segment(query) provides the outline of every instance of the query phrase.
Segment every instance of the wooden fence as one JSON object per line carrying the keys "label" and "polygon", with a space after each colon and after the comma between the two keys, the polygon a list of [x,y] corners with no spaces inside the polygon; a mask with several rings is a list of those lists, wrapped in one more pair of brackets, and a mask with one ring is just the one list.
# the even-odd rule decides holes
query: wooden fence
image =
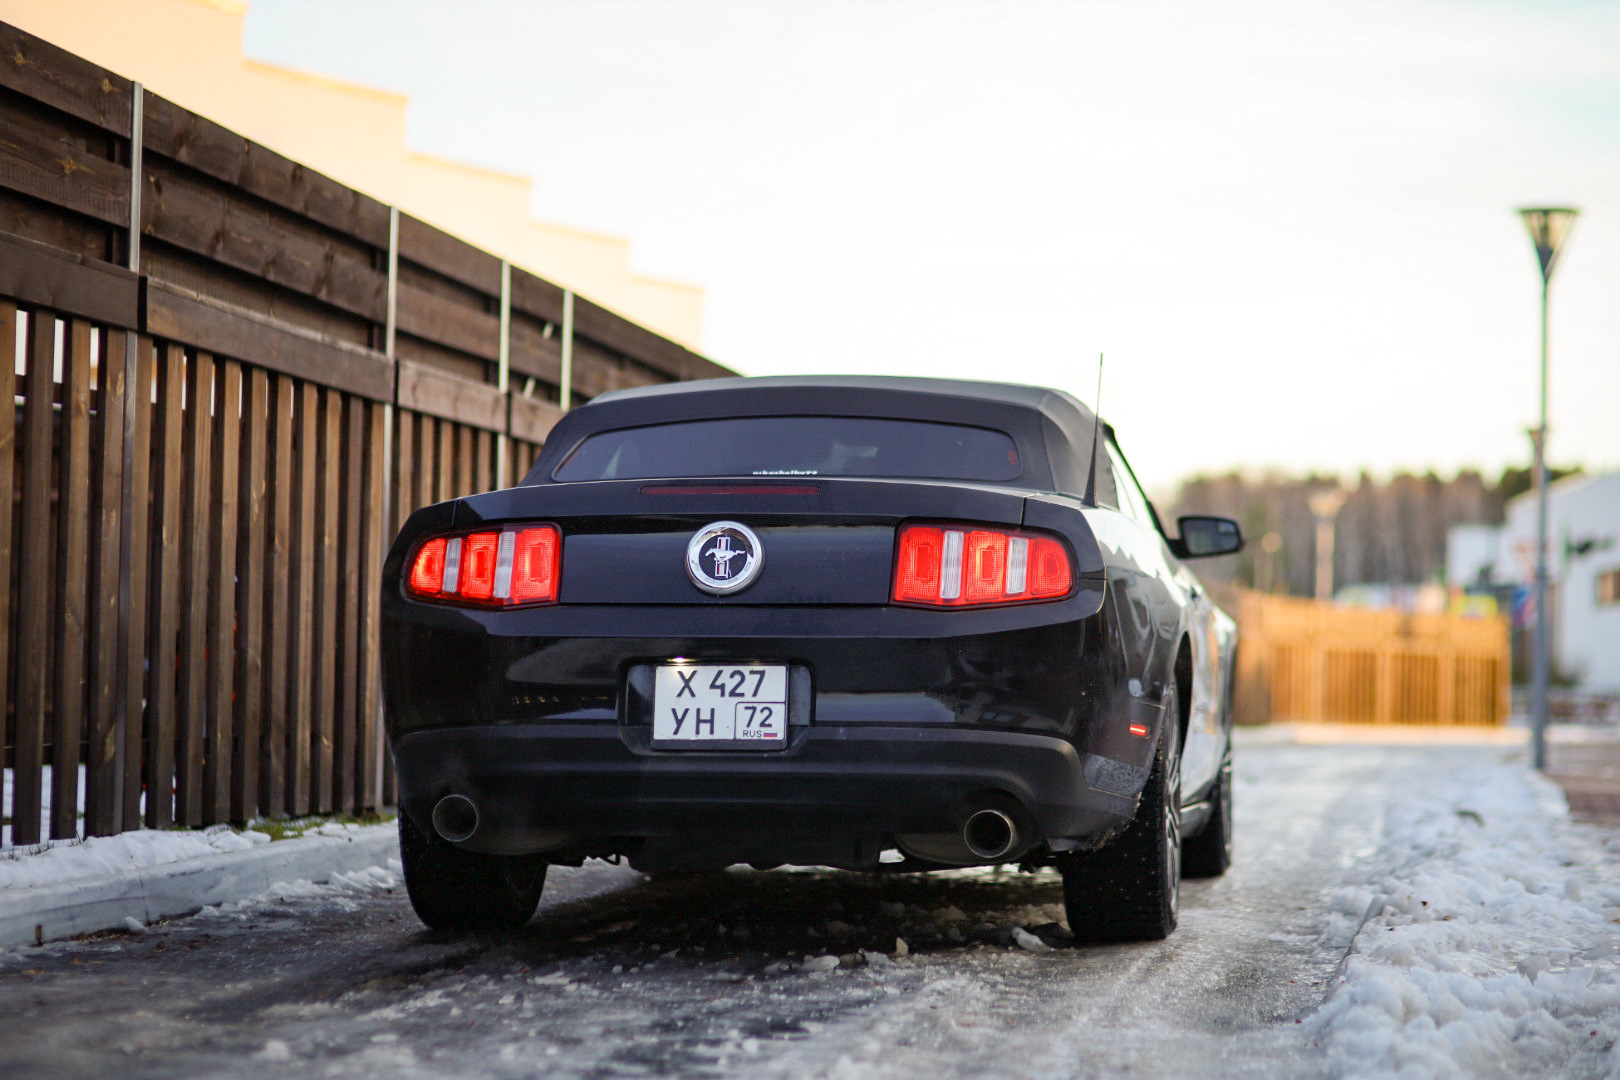
{"label": "wooden fence", "polygon": [[393,797],[380,732],[376,635],[380,562],[396,528],[417,505],[516,481],[563,410],[608,389],[730,373],[609,311],[151,94],[138,85],[0,22],[0,401],[14,402],[15,424],[0,427],[0,685],[6,690],[0,740],[14,783],[9,816],[13,842],[304,813],[377,808]]}
{"label": "wooden fence", "polygon": [[1240,632],[1237,712],[1244,721],[1316,721],[1373,724],[1438,725],[1505,725],[1511,713],[1509,624],[1505,616],[1406,615],[1398,612],[1340,608],[1311,600],[1244,592],[1238,606]]}

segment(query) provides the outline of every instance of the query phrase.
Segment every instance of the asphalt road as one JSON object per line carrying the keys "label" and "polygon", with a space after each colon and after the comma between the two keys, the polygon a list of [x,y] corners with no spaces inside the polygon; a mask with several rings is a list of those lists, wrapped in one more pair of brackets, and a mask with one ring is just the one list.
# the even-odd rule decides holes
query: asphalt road
{"label": "asphalt road", "polygon": [[[1185,884],[1181,929],[1163,944],[1073,948],[1065,939],[1056,875],[981,871],[926,877],[856,875],[826,871],[733,871],[653,880],[607,864],[553,871],[539,916],[519,935],[450,937],[424,931],[400,889],[306,896],[218,910],[133,933],[0,954],[0,1075],[10,1079],[84,1077],[471,1077],[1160,1075],[1313,1077],[1327,1069],[1297,1023],[1323,1000],[1358,920],[1332,908],[1335,893],[1363,878],[1381,835],[1380,798],[1433,775],[1435,748],[1250,746],[1239,759],[1236,866],[1222,879]],[[1010,942],[1014,925],[1057,947],[1038,952]]]}

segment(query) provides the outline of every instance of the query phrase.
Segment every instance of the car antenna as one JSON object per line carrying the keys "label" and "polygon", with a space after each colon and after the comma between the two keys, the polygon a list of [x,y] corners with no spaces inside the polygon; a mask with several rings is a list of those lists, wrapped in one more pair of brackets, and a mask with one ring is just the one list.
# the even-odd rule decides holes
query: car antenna
{"label": "car antenna", "polygon": [[1103,353],[1099,353],[1097,388],[1095,400],[1093,444],[1085,493],[1081,504],[1088,507],[1096,507],[1095,492],[1095,485],[1098,449],[1100,438],[1100,395],[1102,379]]}

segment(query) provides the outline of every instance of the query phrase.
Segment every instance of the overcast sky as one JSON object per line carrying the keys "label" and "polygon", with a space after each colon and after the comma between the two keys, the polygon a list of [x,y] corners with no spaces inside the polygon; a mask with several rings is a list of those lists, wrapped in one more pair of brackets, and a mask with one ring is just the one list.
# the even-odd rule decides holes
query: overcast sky
{"label": "overcast sky", "polygon": [[1540,271],[1515,207],[1574,204],[1583,212],[1553,279],[1550,428],[1555,463],[1620,468],[1620,4],[1592,0],[576,0],[251,0],[244,47],[251,57],[409,94],[408,140],[413,149],[535,177],[535,216],[630,238],[635,269],[706,288],[705,353],[746,374],[853,371],[981,377],[1060,386],[1093,400],[1098,353],[1106,353],[1102,407],[1150,489],[1196,472],[1231,468],[1387,472],[1526,464],[1536,413]]}

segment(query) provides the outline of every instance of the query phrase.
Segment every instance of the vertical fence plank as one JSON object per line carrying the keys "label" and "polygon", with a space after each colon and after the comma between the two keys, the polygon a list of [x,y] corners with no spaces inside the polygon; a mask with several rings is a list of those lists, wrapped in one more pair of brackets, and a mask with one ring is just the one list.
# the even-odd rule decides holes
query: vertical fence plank
{"label": "vertical fence plank", "polygon": [[513,439],[509,459],[509,474],[505,481],[506,486],[516,486],[528,472],[538,454],[539,445],[525,440]]}
{"label": "vertical fence plank", "polygon": [[439,420],[419,412],[416,416],[416,493],[411,502],[411,507],[417,510],[439,500]]}
{"label": "vertical fence plank", "polygon": [[290,741],[288,704],[292,675],[291,668],[296,643],[295,628],[289,617],[296,571],[294,563],[295,525],[293,519],[297,431],[295,383],[289,376],[279,375],[274,378],[269,429],[271,442],[269,462],[276,482],[267,490],[270,512],[266,564],[274,570],[265,576],[266,622],[262,762],[260,773],[261,803],[265,815],[279,817],[287,813],[289,783],[286,767]]}
{"label": "vertical fence plank", "polygon": [[379,511],[383,505],[390,465],[385,455],[388,405],[371,403],[364,407],[369,417],[364,443],[364,505],[367,511],[361,515],[363,556],[361,580],[359,629],[361,669],[357,743],[359,758],[359,781],[356,810],[377,809],[382,801],[378,772],[380,762],[379,627],[382,564],[386,545],[391,541],[394,530]]}
{"label": "vertical fence plank", "polygon": [[180,645],[177,768],[177,822],[191,827],[203,824],[203,741],[207,715],[207,621],[209,605],[208,571],[212,512],[210,489],[214,360],[208,352],[196,351],[189,357],[186,385],[182,538],[182,615]]}
{"label": "vertical fence plank", "polygon": [[1436,696],[1436,722],[1442,724],[1453,724],[1458,722],[1456,711],[1456,696],[1457,656],[1455,650],[1440,648],[1436,660],[1437,675]]}
{"label": "vertical fence plank", "polygon": [[455,470],[451,488],[443,497],[452,498],[474,493],[475,460],[475,442],[473,428],[463,424],[456,424]]}
{"label": "vertical fence plank", "polygon": [[317,524],[315,559],[315,679],[310,754],[314,775],[310,778],[315,809],[324,814],[332,810],[332,752],[336,740],[337,660],[343,646],[339,638],[337,603],[342,584],[338,579],[338,533],[341,523],[338,506],[343,480],[343,396],[330,388],[321,392],[319,502],[316,508]]}
{"label": "vertical fence plank", "polygon": [[487,430],[478,429],[474,436],[474,454],[472,486],[471,491],[480,492],[491,490],[498,486],[493,482],[494,466],[494,435]]}
{"label": "vertical fence plank", "polygon": [[445,486],[444,472],[448,467],[448,458],[445,452],[446,438],[450,434],[448,422],[424,415],[420,420],[420,432],[418,452],[420,456],[418,507],[439,501],[441,488]]}
{"label": "vertical fence plank", "polygon": [[203,740],[204,763],[202,793],[204,824],[231,820],[230,804],[235,716],[235,676],[238,518],[242,372],[240,363],[226,359],[216,363],[212,442],[211,499],[214,521],[210,537],[208,567],[206,727]]}
{"label": "vertical fence plank", "polygon": [[129,430],[125,442],[130,451],[125,476],[123,508],[128,534],[121,590],[127,589],[128,605],[119,622],[119,661],[122,666],[121,695],[118,707],[123,727],[120,751],[123,763],[122,792],[118,828],[135,828],[142,821],[143,745],[147,724],[145,705],[158,682],[149,678],[148,647],[150,643],[148,590],[152,575],[151,550],[152,498],[153,391],[157,373],[157,354],[151,339],[137,335],[130,382]]}
{"label": "vertical fence plank", "polygon": [[341,507],[342,529],[339,547],[341,594],[337,623],[341,644],[334,756],[336,807],[341,810],[354,810],[358,801],[356,784],[360,755],[358,707],[360,700],[360,644],[363,631],[360,613],[360,592],[362,581],[369,582],[362,523],[368,509],[363,475],[367,445],[366,408],[364,401],[353,396],[346,401],[346,426]]}
{"label": "vertical fence plank", "polygon": [[444,464],[443,444],[440,435],[440,428],[448,426],[430,416],[420,415],[418,419],[417,462],[416,470],[417,488],[413,509],[428,505],[438,501],[439,480],[438,475]]}
{"label": "vertical fence plank", "polygon": [[[8,713],[17,698],[12,691],[10,676],[15,669],[11,655],[17,643],[17,634],[12,624],[13,522],[13,502],[15,486],[16,434],[16,338],[19,319],[16,305],[0,299],[0,402],[4,402],[6,415],[0,425],[0,759],[4,758],[4,749],[11,741]],[[0,799],[0,816],[10,811]]]}
{"label": "vertical fence plank", "polygon": [[447,420],[437,420],[436,485],[432,501],[444,501],[454,497],[457,483],[455,446],[457,425]]}
{"label": "vertical fence plank", "polygon": [[165,828],[174,823],[175,750],[178,638],[184,593],[180,571],[181,539],[182,480],[186,472],[182,456],[184,415],[182,407],[185,358],[181,346],[164,343],[159,354],[154,453],[157,474],[153,503],[158,549],[152,560],[151,601],[151,684],[148,697],[146,732],[146,823],[153,828]]}
{"label": "vertical fence plank", "polygon": [[89,666],[86,673],[89,692],[87,727],[85,835],[115,834],[120,826],[116,796],[118,687],[120,671],[118,648],[121,600],[121,552],[124,538],[122,514],[128,334],[121,330],[102,333],[98,375],[94,400],[91,552],[89,557],[90,585]]}
{"label": "vertical fence plank", "polygon": [[66,326],[62,364],[61,407],[58,424],[60,463],[57,479],[58,522],[56,575],[55,652],[56,676],[52,731],[52,782],[50,835],[54,838],[67,839],[78,836],[79,772],[81,741],[84,735],[85,655],[88,636],[87,570],[90,523],[90,395],[92,326],[82,320],[74,320]]}
{"label": "vertical fence plank", "polygon": [[384,463],[391,468],[394,486],[392,503],[394,520],[388,523],[396,533],[415,507],[415,470],[417,466],[417,451],[414,437],[416,429],[415,414],[398,408],[395,419],[395,444],[393,461]]}
{"label": "vertical fence plank", "polygon": [[416,476],[419,454],[416,441],[419,435],[415,414],[407,409],[395,408],[393,458],[389,463],[391,480],[394,486],[391,501],[394,520],[389,524],[396,530],[401,526],[415,507]]}
{"label": "vertical fence plank", "polygon": [[1394,697],[1394,651],[1387,649],[1379,650],[1377,661],[1375,723],[1388,724],[1396,721]]}
{"label": "vertical fence plank", "polygon": [[527,453],[527,460],[523,465],[514,483],[531,469],[544,447],[544,443],[536,442],[526,444],[528,448]]}
{"label": "vertical fence plank", "polygon": [[[237,543],[237,664],[234,677],[237,708],[236,748],[232,758],[230,819],[244,822],[258,813],[262,763],[261,746],[261,719],[263,715],[264,635],[266,534],[269,518],[266,496],[266,457],[269,450],[269,377],[263,368],[252,368],[243,388],[242,444],[239,494],[241,525]],[[271,576],[280,576],[273,567]]]}
{"label": "vertical fence plank", "polygon": [[296,484],[293,511],[292,590],[288,615],[292,638],[288,680],[286,772],[288,814],[303,814],[311,811],[310,784],[311,713],[313,694],[313,649],[317,520],[315,499],[319,460],[320,392],[314,384],[301,385],[298,402]]}
{"label": "vertical fence plank", "polygon": [[19,580],[17,686],[13,760],[12,838],[15,844],[31,844],[41,840],[41,790],[48,667],[48,644],[51,634],[50,588],[51,488],[54,320],[47,312],[30,315],[24,385],[25,401],[22,438],[21,565],[30,569]]}

